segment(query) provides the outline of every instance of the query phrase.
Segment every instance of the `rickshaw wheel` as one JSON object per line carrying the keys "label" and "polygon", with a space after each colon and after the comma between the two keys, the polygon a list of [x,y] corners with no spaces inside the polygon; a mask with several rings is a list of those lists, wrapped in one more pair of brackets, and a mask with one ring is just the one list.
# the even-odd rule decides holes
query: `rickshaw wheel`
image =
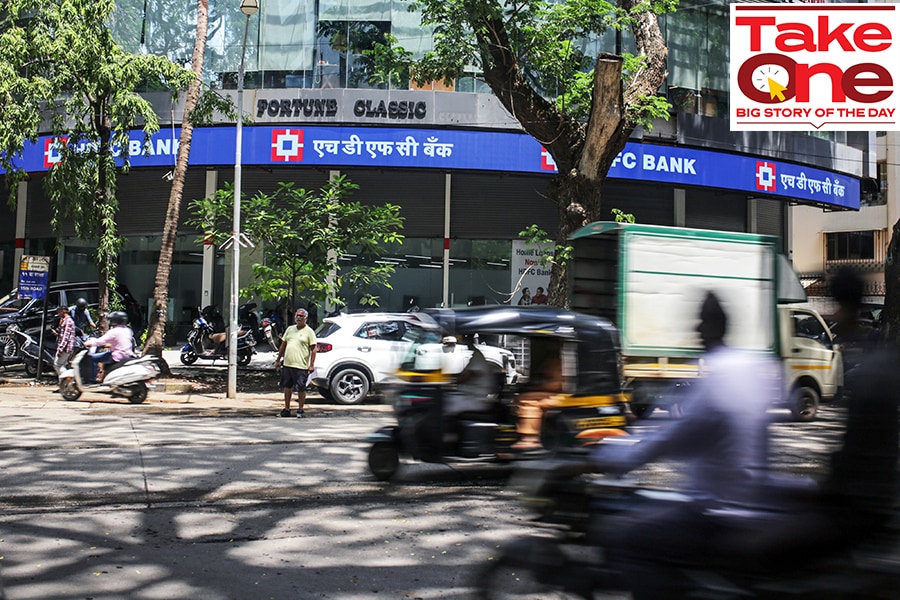
{"label": "rickshaw wheel", "polygon": [[398,469],[399,463],[399,449],[396,443],[389,441],[380,441],[374,443],[370,449],[368,457],[368,465],[371,472],[378,480],[385,481],[391,479]]}

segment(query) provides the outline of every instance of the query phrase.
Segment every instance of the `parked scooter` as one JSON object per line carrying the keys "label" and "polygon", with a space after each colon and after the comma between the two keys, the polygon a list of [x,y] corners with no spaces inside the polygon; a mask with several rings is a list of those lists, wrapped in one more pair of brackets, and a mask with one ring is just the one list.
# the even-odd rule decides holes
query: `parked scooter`
{"label": "parked scooter", "polygon": [[249,329],[255,340],[262,340],[262,335],[260,321],[257,312],[254,310],[258,305],[252,302],[246,304],[240,305],[238,309],[238,321],[241,329]]}
{"label": "parked scooter", "polygon": [[[227,336],[222,318],[214,306],[208,306],[200,311],[200,315],[194,320],[193,325],[187,336],[187,342],[183,348],[180,357],[181,362],[186,365],[193,365],[198,359],[209,360],[228,360],[228,351],[225,341]],[[249,364],[255,351],[256,341],[249,329],[242,329],[238,332],[237,341],[237,364],[243,366]]]}
{"label": "parked scooter", "polygon": [[[52,335],[45,335],[42,350],[37,340],[14,324],[9,327],[8,331],[19,338],[19,347],[25,372],[28,377],[36,377],[39,357],[42,361],[41,374],[55,374],[55,355],[57,347],[56,337]],[[83,337],[76,334],[73,349],[73,355],[84,348]]]}
{"label": "parked scooter", "polygon": [[142,403],[146,399],[150,385],[149,382],[160,374],[159,358],[150,355],[107,365],[105,375],[102,382],[95,382],[90,356],[91,348],[85,348],[76,354],[72,361],[72,366],[60,373],[62,398],[71,401],[77,400],[84,391],[90,391],[109,394],[118,397],[124,397],[134,404]]}
{"label": "parked scooter", "polygon": [[277,309],[270,309],[261,321],[261,327],[264,337],[273,351],[277,352],[280,348],[284,326],[283,320]]}

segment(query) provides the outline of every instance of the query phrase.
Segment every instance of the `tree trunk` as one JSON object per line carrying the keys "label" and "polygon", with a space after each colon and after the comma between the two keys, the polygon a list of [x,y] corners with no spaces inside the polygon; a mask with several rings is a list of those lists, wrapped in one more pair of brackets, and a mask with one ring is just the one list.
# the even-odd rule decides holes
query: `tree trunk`
{"label": "tree trunk", "polygon": [[[143,351],[145,355],[150,354],[161,357],[163,348],[165,325],[170,317],[167,313],[169,280],[177,235],[177,230],[192,138],[193,128],[191,113],[199,101],[208,25],[208,0],[197,0],[197,25],[192,60],[192,69],[196,76],[189,86],[185,104],[185,110],[180,137],[180,142],[163,232],[158,267],[155,280],[153,311],[148,317],[148,331]],[[238,107],[238,118],[242,118],[242,107]]]}
{"label": "tree trunk", "polygon": [[108,328],[108,316],[110,305],[110,284],[115,284],[117,267],[118,253],[121,245],[117,230],[116,221],[117,205],[114,188],[109,184],[114,178],[110,177],[109,169],[116,169],[111,160],[104,160],[111,156],[110,137],[112,130],[109,119],[104,110],[105,103],[99,101],[95,104],[94,119],[99,137],[97,195],[99,234],[97,254],[98,270],[98,318],[96,324],[100,334],[105,333]]}
{"label": "tree trunk", "polygon": [[573,173],[566,176],[559,175],[550,185],[549,196],[557,204],[559,216],[559,225],[555,241],[554,259],[551,268],[551,276],[548,288],[548,304],[561,307],[568,307],[569,301],[567,290],[567,267],[560,254],[569,244],[569,236],[583,226],[600,219],[601,193],[603,179],[590,179],[578,173]]}
{"label": "tree trunk", "polygon": [[900,221],[894,224],[886,259],[884,275],[885,279],[885,299],[882,317],[882,338],[884,342],[894,347],[900,347]]}

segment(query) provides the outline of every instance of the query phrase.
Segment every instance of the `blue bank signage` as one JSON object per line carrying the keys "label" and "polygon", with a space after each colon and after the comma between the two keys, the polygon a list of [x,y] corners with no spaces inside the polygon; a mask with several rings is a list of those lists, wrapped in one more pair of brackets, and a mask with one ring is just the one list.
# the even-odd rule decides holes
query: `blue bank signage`
{"label": "blue bank signage", "polygon": [[[438,168],[449,170],[480,170],[531,173],[556,173],[556,167],[547,151],[531,137],[522,133],[412,128],[300,126],[255,126],[243,128],[242,163],[248,165],[274,166]],[[784,162],[722,152],[630,142],[614,161],[609,172],[610,178],[685,186],[698,186],[740,191],[756,195],[786,197],[808,203],[851,209],[859,209],[860,190],[859,179],[836,172]],[[234,127],[209,127],[194,129],[190,160],[192,167],[234,164],[235,132]],[[118,150],[131,156],[132,167],[172,167],[177,152],[180,129],[157,132],[146,144],[141,131],[133,132],[128,148]],[[46,171],[60,160],[59,149],[64,140],[44,137],[26,147],[22,158],[27,171]]]}

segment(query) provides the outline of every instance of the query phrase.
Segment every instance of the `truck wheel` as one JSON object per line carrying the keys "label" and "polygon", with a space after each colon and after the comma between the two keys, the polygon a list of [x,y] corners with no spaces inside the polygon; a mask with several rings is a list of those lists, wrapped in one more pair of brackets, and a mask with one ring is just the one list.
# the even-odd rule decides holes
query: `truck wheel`
{"label": "truck wheel", "polygon": [[395,442],[387,441],[380,441],[374,443],[370,449],[368,457],[368,465],[370,470],[376,478],[381,481],[386,481],[392,478],[396,472],[399,465],[399,450]]}
{"label": "truck wheel", "polygon": [[366,397],[370,388],[369,380],[366,374],[360,370],[355,368],[350,367],[341,370],[335,374],[331,381],[330,390],[335,401],[341,404],[350,405],[361,403]]}
{"label": "truck wheel", "polygon": [[790,409],[795,421],[802,422],[809,422],[815,419],[820,401],[820,397],[818,391],[812,387],[804,385],[800,385],[792,390],[790,401]]}

